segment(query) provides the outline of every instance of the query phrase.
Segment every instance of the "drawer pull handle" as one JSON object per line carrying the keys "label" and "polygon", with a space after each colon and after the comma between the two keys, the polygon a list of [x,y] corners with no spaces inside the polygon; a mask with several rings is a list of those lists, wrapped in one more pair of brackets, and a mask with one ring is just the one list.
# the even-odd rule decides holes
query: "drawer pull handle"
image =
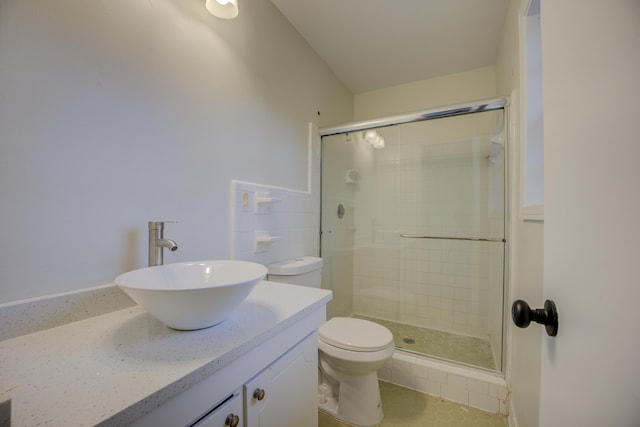
{"label": "drawer pull handle", "polygon": [[236,427],[238,426],[240,420],[239,416],[232,413],[228,415],[225,421],[225,426]]}
{"label": "drawer pull handle", "polygon": [[265,391],[262,389],[259,388],[255,390],[253,394],[253,398],[258,399],[256,400],[261,401],[264,399],[265,395]]}

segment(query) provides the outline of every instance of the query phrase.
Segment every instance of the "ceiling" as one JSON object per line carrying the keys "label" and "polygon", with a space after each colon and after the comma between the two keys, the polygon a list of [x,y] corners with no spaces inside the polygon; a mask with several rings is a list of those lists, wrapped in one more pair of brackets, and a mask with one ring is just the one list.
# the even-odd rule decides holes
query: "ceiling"
{"label": "ceiling", "polygon": [[395,85],[478,68],[495,64],[504,20],[509,0],[271,0],[275,5],[330,67],[339,79],[355,94]]}

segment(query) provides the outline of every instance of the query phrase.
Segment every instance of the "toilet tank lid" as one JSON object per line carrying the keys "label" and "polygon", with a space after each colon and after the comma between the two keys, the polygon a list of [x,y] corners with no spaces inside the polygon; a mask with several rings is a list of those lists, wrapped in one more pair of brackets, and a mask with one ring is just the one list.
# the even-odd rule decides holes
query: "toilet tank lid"
{"label": "toilet tank lid", "polygon": [[321,269],[323,265],[323,261],[321,257],[307,256],[271,264],[267,266],[269,275],[281,275],[285,276],[302,274]]}

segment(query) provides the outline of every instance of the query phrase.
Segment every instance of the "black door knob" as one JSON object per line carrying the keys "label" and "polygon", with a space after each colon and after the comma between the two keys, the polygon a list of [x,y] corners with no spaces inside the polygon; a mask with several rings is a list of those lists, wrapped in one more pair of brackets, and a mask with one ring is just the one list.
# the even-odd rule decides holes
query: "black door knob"
{"label": "black door knob", "polygon": [[528,304],[528,303],[522,300],[515,300],[512,306],[512,318],[517,327],[527,328],[532,321],[545,325],[546,332],[550,336],[556,336],[558,329],[558,319],[557,310],[555,304],[552,300],[546,300],[544,304],[544,308],[532,310]]}

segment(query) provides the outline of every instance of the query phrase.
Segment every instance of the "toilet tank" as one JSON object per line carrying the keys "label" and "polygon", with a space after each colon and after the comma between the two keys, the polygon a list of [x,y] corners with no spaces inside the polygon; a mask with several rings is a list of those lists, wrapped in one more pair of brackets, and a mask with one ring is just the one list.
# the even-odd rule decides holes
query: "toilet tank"
{"label": "toilet tank", "polygon": [[310,287],[321,288],[321,277],[323,262],[322,258],[307,256],[271,264],[267,266],[268,270],[267,280]]}

